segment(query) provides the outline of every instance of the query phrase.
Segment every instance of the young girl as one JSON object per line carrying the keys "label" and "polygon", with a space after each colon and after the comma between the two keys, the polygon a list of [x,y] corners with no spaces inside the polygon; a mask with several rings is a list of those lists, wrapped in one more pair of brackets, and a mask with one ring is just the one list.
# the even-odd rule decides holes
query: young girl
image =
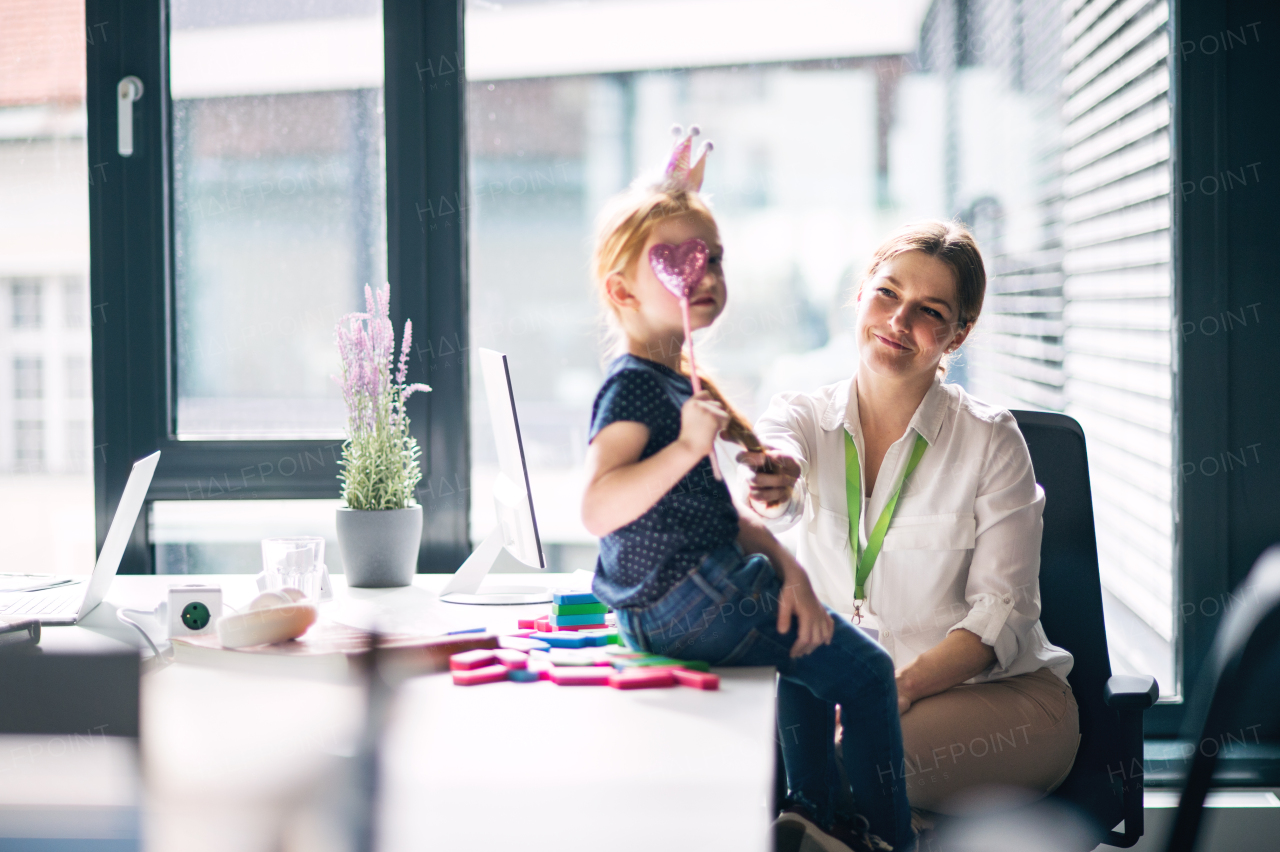
{"label": "young girl", "polygon": [[[705,273],[687,297],[691,328],[707,328],[723,311],[727,296],[716,220],[698,194],[704,158],[690,170],[686,136],[660,184],[631,190],[616,200],[602,218],[594,255],[594,271],[610,323],[620,334],[619,350],[593,406],[582,517],[587,528],[602,539],[593,591],[617,611],[620,631],[631,648],[723,666],[776,666],[779,672],[778,717],[790,802],[775,827],[779,834],[817,833],[834,850],[836,840],[861,849],[910,849],[914,841],[904,783],[892,769],[903,761],[892,661],[867,635],[819,603],[804,570],[757,519],[739,513],[708,459],[718,433],[756,443],[746,422],[704,378],[704,391],[695,395],[682,363],[683,331],[680,300],[665,288],[650,263],[650,248],[701,239],[708,249]],[[834,757],[835,705],[841,705],[845,729],[858,734],[846,738],[847,776],[863,825],[836,811],[839,776]]]}

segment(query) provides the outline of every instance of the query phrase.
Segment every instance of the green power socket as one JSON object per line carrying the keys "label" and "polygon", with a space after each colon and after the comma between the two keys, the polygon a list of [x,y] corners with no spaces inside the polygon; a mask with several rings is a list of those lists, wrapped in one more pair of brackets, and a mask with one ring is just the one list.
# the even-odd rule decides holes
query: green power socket
{"label": "green power socket", "polygon": [[204,603],[198,601],[194,601],[187,604],[181,612],[181,618],[184,625],[194,631],[202,630],[209,624],[211,617],[210,611]]}

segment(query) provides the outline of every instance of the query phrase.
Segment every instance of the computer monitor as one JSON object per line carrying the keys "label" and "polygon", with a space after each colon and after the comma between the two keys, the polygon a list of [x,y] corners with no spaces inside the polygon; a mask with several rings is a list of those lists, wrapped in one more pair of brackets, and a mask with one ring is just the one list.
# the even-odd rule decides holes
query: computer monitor
{"label": "computer monitor", "polygon": [[483,593],[479,591],[481,581],[493,569],[499,572],[546,568],[537,525],[527,467],[507,360],[505,354],[482,348],[477,350],[483,376],[487,404],[497,447],[499,470],[492,485],[497,522],[493,529],[458,570],[441,593],[441,601],[463,604],[524,604],[550,602],[550,593],[541,588],[515,586],[488,587]]}

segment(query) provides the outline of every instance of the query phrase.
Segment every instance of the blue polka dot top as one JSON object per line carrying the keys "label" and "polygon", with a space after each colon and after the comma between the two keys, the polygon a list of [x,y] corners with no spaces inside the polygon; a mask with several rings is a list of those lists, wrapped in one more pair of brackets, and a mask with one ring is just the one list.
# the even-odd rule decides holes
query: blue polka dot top
{"label": "blue polka dot top", "polygon": [[[736,540],[739,529],[738,514],[724,482],[715,480],[709,459],[705,457],[638,519],[602,538],[593,591],[604,602],[615,608],[644,606],[655,601],[691,573],[708,553]],[[645,460],[676,440],[681,426],[680,406],[693,394],[689,378],[655,362],[628,354],[615,359],[593,405],[590,440],[609,424],[619,421],[634,421],[649,427],[649,437],[639,459]]]}

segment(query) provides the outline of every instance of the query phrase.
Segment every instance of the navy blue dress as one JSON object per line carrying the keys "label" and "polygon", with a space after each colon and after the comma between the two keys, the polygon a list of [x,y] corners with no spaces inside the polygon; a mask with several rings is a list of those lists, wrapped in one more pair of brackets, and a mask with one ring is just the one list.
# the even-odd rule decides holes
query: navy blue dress
{"label": "navy blue dress", "polygon": [[[654,602],[691,573],[709,553],[737,540],[740,520],[725,483],[715,479],[709,459],[705,457],[641,517],[603,537],[592,591],[604,602],[614,608],[645,606]],[[675,441],[680,432],[680,407],[693,394],[689,378],[655,362],[628,354],[615,359],[593,405],[590,440],[614,421],[638,422],[649,428],[649,437],[639,460],[644,460]]]}

